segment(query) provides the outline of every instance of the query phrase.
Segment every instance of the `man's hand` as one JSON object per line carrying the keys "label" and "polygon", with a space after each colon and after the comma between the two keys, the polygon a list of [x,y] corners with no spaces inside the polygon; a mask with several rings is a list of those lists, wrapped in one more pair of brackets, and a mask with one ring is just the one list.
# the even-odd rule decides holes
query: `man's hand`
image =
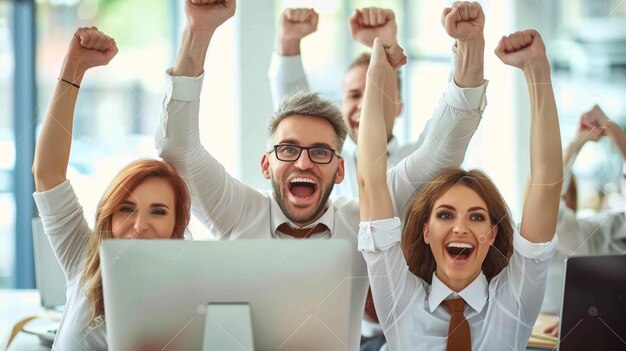
{"label": "man's hand", "polygon": [[483,33],[485,22],[485,16],[483,11],[481,5],[476,2],[458,1],[453,3],[452,7],[444,9],[442,14],[441,21],[448,35],[460,42],[467,42],[479,39],[484,40]]}
{"label": "man's hand", "polygon": [[523,31],[514,33],[508,36],[503,36],[500,41],[494,53],[498,56],[503,63],[525,70],[535,64],[548,64],[545,46],[539,33],[534,30],[525,30]]}
{"label": "man's hand", "polygon": [[372,7],[370,8],[357,9],[349,20],[349,24],[351,36],[354,40],[368,47],[372,48],[375,38],[380,38],[397,41],[397,26],[394,12],[388,9],[385,9]]}
{"label": "man's hand", "polygon": [[73,82],[79,82],[86,70],[99,66],[107,65],[116,54],[118,50],[114,39],[100,31],[95,27],[82,27],[77,29],[69,45],[62,71],[61,78]]}
{"label": "man's hand", "polygon": [[279,54],[283,56],[291,56],[300,54],[300,43],[303,38],[317,30],[319,15],[311,8],[286,8],[280,16],[279,25]]}
{"label": "man's hand", "polygon": [[236,6],[235,0],[185,0],[185,13],[187,20],[187,27],[193,31],[202,31],[213,32],[221,25],[235,14]]}

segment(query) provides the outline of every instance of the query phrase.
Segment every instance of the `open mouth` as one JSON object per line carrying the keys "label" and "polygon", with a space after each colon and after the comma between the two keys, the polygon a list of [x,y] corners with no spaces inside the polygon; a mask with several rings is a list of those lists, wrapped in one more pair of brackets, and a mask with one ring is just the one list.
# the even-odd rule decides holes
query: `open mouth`
{"label": "open mouth", "polygon": [[474,247],[472,244],[461,242],[451,242],[446,245],[446,250],[453,260],[457,261],[464,261],[468,259],[474,251]]}
{"label": "open mouth", "polygon": [[316,191],[317,187],[317,182],[311,178],[297,177],[290,180],[289,185],[289,190],[295,197],[300,198],[308,198],[313,195]]}

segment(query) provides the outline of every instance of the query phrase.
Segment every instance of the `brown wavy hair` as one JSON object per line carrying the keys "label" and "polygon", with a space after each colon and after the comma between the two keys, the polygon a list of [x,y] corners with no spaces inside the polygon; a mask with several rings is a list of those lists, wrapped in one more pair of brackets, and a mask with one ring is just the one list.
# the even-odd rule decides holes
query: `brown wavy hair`
{"label": "brown wavy hair", "polygon": [[497,226],[497,232],[494,242],[490,247],[481,269],[488,281],[498,274],[507,266],[513,251],[513,238],[514,228],[509,209],[501,195],[489,177],[481,171],[475,170],[466,171],[458,168],[445,171],[430,182],[415,195],[408,208],[402,235],[402,248],[410,271],[430,284],[432,283],[432,275],[436,268],[436,262],[429,245],[424,242],[424,228],[428,221],[436,201],[455,185],[463,185],[475,191],[486,203],[492,226]]}
{"label": "brown wavy hair", "polygon": [[186,228],[190,219],[190,196],[187,186],[174,167],[165,161],[148,159],[143,159],[131,163],[122,169],[113,180],[104,193],[98,204],[96,213],[95,226],[88,245],[80,285],[89,302],[91,313],[89,321],[104,314],[104,306],[100,265],[99,246],[103,240],[112,238],[112,216],[133,190],[149,177],[156,177],[166,180],[172,188],[175,196],[175,211],[176,219],[171,239],[183,239]]}

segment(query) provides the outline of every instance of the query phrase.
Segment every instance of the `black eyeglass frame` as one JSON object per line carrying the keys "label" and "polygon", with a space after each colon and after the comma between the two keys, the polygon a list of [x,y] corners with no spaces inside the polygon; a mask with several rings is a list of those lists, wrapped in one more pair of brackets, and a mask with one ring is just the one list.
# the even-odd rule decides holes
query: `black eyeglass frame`
{"label": "black eyeglass frame", "polygon": [[[334,156],[341,158],[342,156],[335,150],[329,147],[321,146],[315,146],[307,147],[291,144],[277,144],[273,146],[273,149],[269,150],[268,153],[274,152],[277,159],[283,162],[295,162],[301,157],[303,150],[306,150],[310,161],[317,164],[328,164],[332,162]],[[299,150],[299,154],[295,159],[291,160],[287,160],[281,159],[278,153],[278,148],[283,146],[294,147]],[[310,152],[311,149],[323,149],[331,152],[331,156],[328,162],[319,162],[312,159]]]}

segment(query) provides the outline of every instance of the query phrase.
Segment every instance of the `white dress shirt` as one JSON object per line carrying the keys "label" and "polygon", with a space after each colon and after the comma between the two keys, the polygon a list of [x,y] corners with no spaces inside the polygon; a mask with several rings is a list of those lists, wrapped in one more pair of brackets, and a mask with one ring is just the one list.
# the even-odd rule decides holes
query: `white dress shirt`
{"label": "white dress shirt", "polygon": [[52,350],[107,350],[106,331],[106,325],[102,316],[89,320],[91,314],[89,302],[80,285],[85,256],[92,233],[84,216],[82,208],[69,181],[69,179],[51,189],[43,192],[37,192],[33,194],[42,222],[44,231],[48,237],[67,279],[66,303],[60,325],[56,335]]}
{"label": "white dress shirt", "polygon": [[371,287],[379,318],[390,350],[446,350],[450,313],[441,303],[446,299],[460,297],[464,299],[467,304],[464,314],[470,326],[473,350],[524,350],[541,306],[548,267],[555,252],[558,240],[556,236],[549,243],[532,243],[523,238],[516,229],[513,240],[514,251],[507,267],[489,282],[482,273],[468,286],[457,294],[440,281],[433,272],[432,285],[410,272],[400,246],[401,228],[400,219],[396,218],[361,223],[358,236],[358,245],[367,263]]}
{"label": "white dress shirt", "polygon": [[[161,157],[171,163],[185,180],[190,190],[192,201],[192,212],[206,227],[220,239],[257,238],[285,238],[276,230],[283,222],[295,227],[282,212],[272,194],[256,190],[231,177],[220,163],[202,147],[199,136],[199,99],[203,77],[172,77],[168,71],[163,110],[155,138],[156,145]],[[447,168],[458,166],[462,163],[468,144],[480,121],[484,106],[486,83],[479,87],[462,89],[451,82],[434,112],[431,131],[420,149],[389,170],[387,178],[395,210],[402,210],[417,188]],[[354,350],[358,349],[362,314],[368,285],[365,263],[356,250],[356,245],[359,217],[358,201],[353,198],[339,198],[328,202],[326,213],[311,226],[323,222],[329,230],[316,236],[325,238],[350,240],[355,246],[356,275],[361,276],[352,303],[355,318],[351,324],[352,342],[349,347]]]}

